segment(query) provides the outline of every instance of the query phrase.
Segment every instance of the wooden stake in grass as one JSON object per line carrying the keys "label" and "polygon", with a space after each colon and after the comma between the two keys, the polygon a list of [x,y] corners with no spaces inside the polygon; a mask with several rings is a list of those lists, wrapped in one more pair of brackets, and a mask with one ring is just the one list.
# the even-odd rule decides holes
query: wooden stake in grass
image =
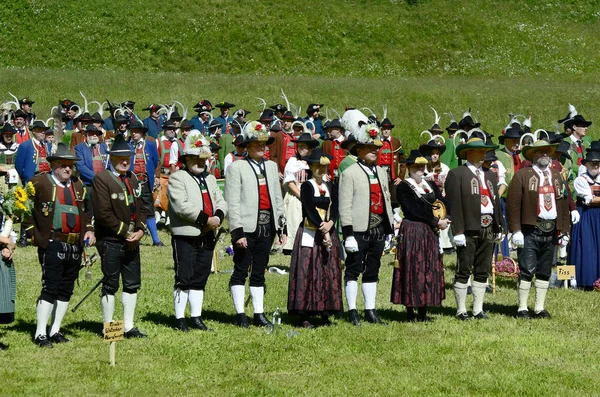
{"label": "wooden stake in grass", "polygon": [[124,338],[124,322],[121,320],[117,321],[107,322],[104,323],[104,341],[110,343],[109,351],[110,361],[111,366],[115,366],[116,346],[116,341],[123,340]]}

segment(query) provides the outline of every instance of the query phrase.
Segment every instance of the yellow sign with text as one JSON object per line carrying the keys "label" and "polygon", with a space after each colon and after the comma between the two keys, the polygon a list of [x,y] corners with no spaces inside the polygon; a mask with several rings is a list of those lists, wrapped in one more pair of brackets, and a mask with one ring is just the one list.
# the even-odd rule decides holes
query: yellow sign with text
{"label": "yellow sign with text", "polygon": [[112,342],[122,340],[124,339],[124,323],[121,319],[120,321],[104,322],[104,342]]}
{"label": "yellow sign with text", "polygon": [[557,266],[557,279],[560,280],[574,280],[575,278],[575,266]]}

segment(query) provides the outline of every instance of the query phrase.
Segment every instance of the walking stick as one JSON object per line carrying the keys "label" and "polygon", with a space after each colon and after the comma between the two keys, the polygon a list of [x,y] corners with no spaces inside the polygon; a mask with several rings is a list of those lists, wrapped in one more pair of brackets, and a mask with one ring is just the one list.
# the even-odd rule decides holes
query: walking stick
{"label": "walking stick", "polygon": [[78,308],[94,291],[104,282],[105,278],[103,276],[103,278],[99,280],[89,292],[75,305],[71,311],[74,313]]}

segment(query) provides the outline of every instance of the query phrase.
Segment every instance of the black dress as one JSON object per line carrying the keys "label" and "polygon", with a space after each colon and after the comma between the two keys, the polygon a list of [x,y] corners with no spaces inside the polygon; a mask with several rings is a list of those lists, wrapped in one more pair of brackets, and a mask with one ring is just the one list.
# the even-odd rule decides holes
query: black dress
{"label": "black dress", "polygon": [[323,234],[317,230],[314,237],[314,243],[312,247],[302,247],[302,237],[304,230],[304,223],[307,218],[314,225],[319,225],[322,221],[317,208],[325,209],[330,211],[329,220],[336,221],[338,217],[338,203],[337,188],[331,183],[326,183],[330,197],[321,196],[315,197],[315,188],[310,180],[301,185],[301,196],[303,220],[297,232],[291,258],[288,297],[288,310],[289,314],[319,315],[325,312],[333,313],[343,311],[342,290],[342,273],[340,255],[340,244],[335,227],[332,227],[329,233],[332,245],[329,249],[323,245]]}
{"label": "black dress", "polygon": [[434,182],[428,182],[429,192],[419,198],[407,180],[400,182],[397,188],[397,197],[404,215],[397,239],[397,252],[398,266],[394,268],[391,295],[391,302],[395,304],[403,304],[409,307],[440,306],[443,299],[445,299],[443,262],[443,256],[440,252],[438,233],[433,229],[437,227],[438,219],[433,216],[431,204],[437,199],[442,199],[440,190]]}

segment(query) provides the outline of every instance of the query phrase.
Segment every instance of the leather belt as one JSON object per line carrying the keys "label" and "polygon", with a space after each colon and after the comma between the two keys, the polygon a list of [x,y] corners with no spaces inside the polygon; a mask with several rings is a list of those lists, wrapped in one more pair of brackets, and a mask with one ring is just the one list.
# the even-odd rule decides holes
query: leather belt
{"label": "leather belt", "polygon": [[259,215],[258,224],[261,225],[267,225],[271,223],[271,211],[269,210],[261,210],[259,211]]}
{"label": "leather belt", "polygon": [[492,225],[493,221],[493,219],[492,215],[487,214],[483,214],[482,216],[481,214],[481,227],[486,228]]}
{"label": "leather belt", "polygon": [[50,240],[57,240],[61,242],[73,245],[75,244],[79,244],[80,242],[80,233],[63,233],[54,231],[50,231]]}
{"label": "leather belt", "polygon": [[536,228],[544,233],[552,233],[555,231],[556,225],[556,219],[550,220],[543,219],[539,218],[537,218],[536,223]]}
{"label": "leather belt", "polygon": [[380,225],[383,221],[383,217],[382,216],[375,213],[371,212],[369,220],[369,228],[375,228]]}

